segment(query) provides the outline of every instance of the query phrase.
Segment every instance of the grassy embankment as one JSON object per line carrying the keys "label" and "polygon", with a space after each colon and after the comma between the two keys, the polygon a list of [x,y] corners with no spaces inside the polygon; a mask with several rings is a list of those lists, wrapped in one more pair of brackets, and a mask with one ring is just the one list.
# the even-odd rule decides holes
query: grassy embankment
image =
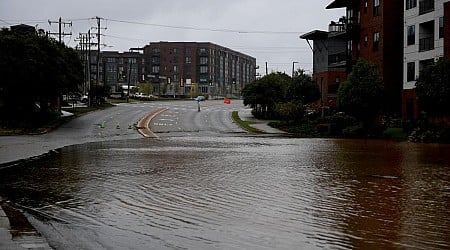
{"label": "grassy embankment", "polygon": [[254,124],[254,122],[248,121],[244,121],[239,117],[238,112],[239,111],[233,111],[232,113],[232,117],[234,121],[237,124],[242,128],[250,132],[255,133],[262,133],[262,131],[251,126],[251,124]]}

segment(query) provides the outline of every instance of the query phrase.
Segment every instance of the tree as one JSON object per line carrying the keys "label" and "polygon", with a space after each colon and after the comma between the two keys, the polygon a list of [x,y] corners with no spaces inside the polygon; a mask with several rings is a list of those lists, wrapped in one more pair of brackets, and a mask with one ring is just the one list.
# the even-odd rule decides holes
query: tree
{"label": "tree", "polygon": [[450,115],[450,61],[439,60],[438,62],[423,69],[416,84],[416,92],[418,100],[418,103],[422,110],[428,113],[429,115],[438,117]]}
{"label": "tree", "polygon": [[153,95],[153,85],[150,83],[147,82],[145,83],[139,88],[141,93],[142,93],[147,96],[151,95],[152,93]]}
{"label": "tree", "polygon": [[2,120],[22,120],[26,117],[33,121],[36,117],[37,113],[45,113],[49,112],[49,103],[59,98],[62,93],[76,90],[83,77],[83,70],[81,61],[77,53],[73,50],[51,39],[36,33],[32,33],[14,32],[6,29],[0,30],[0,74],[2,78],[0,86],[0,111]]}
{"label": "tree", "polygon": [[374,66],[365,60],[359,60],[353,68],[352,71],[349,75],[348,80],[341,85],[338,91],[338,109],[345,112],[350,115],[365,122],[369,122],[382,112],[383,100],[383,87],[382,83],[376,74],[374,74]]}
{"label": "tree", "polygon": [[271,118],[274,114],[276,104],[282,102],[286,102],[288,89],[291,82],[291,77],[283,73],[278,72],[267,75],[245,86],[245,87],[242,91],[242,95],[244,99],[244,105],[250,105],[253,110],[255,115],[259,117],[266,118]]}
{"label": "tree", "polygon": [[294,73],[292,83],[289,88],[288,93],[290,100],[296,102],[300,101],[303,104],[307,104],[312,103],[320,99],[320,91],[318,86],[314,82],[311,76],[306,74],[304,70],[300,69]]}

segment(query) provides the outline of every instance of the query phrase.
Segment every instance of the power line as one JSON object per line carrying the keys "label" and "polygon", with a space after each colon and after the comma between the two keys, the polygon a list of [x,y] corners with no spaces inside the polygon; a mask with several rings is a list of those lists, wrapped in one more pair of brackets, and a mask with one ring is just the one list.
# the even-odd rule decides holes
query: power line
{"label": "power line", "polygon": [[0,18],[0,22],[2,22],[8,25],[14,25],[4,20],[1,20]]}
{"label": "power line", "polygon": [[197,27],[181,26],[169,25],[157,24],[147,23],[132,21],[123,20],[111,19],[105,19],[114,22],[130,24],[148,26],[167,28],[177,29],[190,30],[202,31],[219,32],[233,33],[246,34],[271,34],[275,35],[286,34],[295,34],[304,33],[306,32],[296,31],[268,31],[248,30],[244,30],[222,29],[207,28]]}

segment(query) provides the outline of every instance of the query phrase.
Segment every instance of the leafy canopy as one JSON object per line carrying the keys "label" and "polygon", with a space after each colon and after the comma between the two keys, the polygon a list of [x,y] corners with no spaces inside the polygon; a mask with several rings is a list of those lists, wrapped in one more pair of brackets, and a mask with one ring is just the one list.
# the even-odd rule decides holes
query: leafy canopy
{"label": "leafy canopy", "polygon": [[440,60],[434,64],[424,68],[420,74],[418,80],[416,84],[416,92],[418,100],[418,103],[422,109],[430,115],[437,116],[450,115],[450,62],[448,61]]}
{"label": "leafy canopy", "polygon": [[60,96],[64,92],[77,90],[78,84],[82,82],[83,72],[82,65],[78,55],[74,50],[44,36],[33,33],[16,32],[5,29],[0,31],[0,74],[2,77],[0,84],[0,111],[3,115],[2,119],[6,119],[19,116],[23,113],[33,113],[36,109],[36,103],[40,103],[40,111],[47,111],[49,102]]}
{"label": "leafy canopy", "polygon": [[353,67],[352,71],[349,75],[347,80],[341,85],[338,91],[338,109],[361,120],[365,120],[376,117],[381,112],[383,104],[383,86],[381,81],[375,73],[374,75],[374,66],[368,62],[361,59]]}

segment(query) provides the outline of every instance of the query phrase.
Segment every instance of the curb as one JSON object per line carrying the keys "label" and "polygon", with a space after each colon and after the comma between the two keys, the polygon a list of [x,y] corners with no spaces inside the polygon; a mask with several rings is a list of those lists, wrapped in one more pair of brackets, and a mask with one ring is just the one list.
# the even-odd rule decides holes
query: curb
{"label": "curb", "polygon": [[153,118],[165,111],[169,109],[167,108],[160,108],[155,111],[150,113],[139,121],[137,126],[138,132],[142,135],[147,138],[159,138],[155,133],[150,130],[149,125],[149,124]]}

